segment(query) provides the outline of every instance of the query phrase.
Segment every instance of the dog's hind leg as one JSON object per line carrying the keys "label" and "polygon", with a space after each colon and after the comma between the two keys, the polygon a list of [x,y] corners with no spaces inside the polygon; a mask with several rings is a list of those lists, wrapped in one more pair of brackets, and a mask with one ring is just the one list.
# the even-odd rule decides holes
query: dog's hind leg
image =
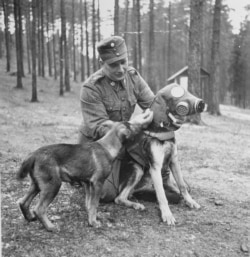
{"label": "dog's hind leg", "polygon": [[133,208],[139,210],[144,210],[145,208],[143,204],[138,203],[128,200],[128,198],[131,193],[134,189],[135,187],[141,179],[143,175],[143,171],[140,165],[136,164],[133,164],[133,171],[131,176],[128,180],[127,183],[118,196],[116,197],[115,202],[117,204],[125,205],[125,206]]}
{"label": "dog's hind leg", "polygon": [[89,212],[90,204],[90,186],[89,182],[85,182],[87,183],[84,183],[85,193],[85,204],[87,212]]}
{"label": "dog's hind leg", "polygon": [[31,180],[30,186],[28,190],[28,191],[25,196],[18,201],[18,204],[21,211],[25,219],[29,221],[29,222],[37,220],[35,215],[29,208],[31,203],[34,198],[39,192],[40,191],[39,189],[32,179]]}
{"label": "dog's hind leg", "polygon": [[55,227],[48,218],[47,215],[47,209],[49,205],[53,200],[57,194],[61,186],[61,181],[54,181],[49,183],[41,185],[40,188],[41,190],[40,194],[40,198],[38,204],[35,206],[34,211],[35,214],[39,220],[44,226],[48,231],[54,231],[55,229]]}

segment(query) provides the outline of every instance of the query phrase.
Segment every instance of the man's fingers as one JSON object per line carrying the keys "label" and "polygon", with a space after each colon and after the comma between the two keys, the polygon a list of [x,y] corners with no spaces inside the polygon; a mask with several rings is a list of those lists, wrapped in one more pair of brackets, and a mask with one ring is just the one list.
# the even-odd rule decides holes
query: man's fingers
{"label": "man's fingers", "polygon": [[144,113],[139,114],[131,120],[130,119],[130,123],[135,124],[139,124],[144,128],[145,128],[152,122],[153,118],[153,113],[150,109],[146,109]]}

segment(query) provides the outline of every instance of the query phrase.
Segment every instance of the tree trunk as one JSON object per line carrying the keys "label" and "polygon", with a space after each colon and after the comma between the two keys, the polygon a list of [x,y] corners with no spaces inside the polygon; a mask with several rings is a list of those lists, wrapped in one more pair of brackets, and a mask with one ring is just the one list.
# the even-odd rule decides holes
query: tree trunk
{"label": "tree trunk", "polygon": [[59,68],[60,88],[59,95],[62,96],[64,95],[64,75],[63,77],[64,73],[63,71],[64,69],[64,61],[63,57],[64,59],[63,52],[63,39],[61,34],[59,41],[59,52],[60,50],[59,57],[59,61],[60,59],[59,63],[60,67]]}
{"label": "tree trunk", "polygon": [[127,36],[128,29],[128,25],[129,9],[129,0],[126,0],[125,12],[125,16],[124,31],[124,37],[126,44],[128,40],[128,34]]}
{"label": "tree trunk", "polygon": [[11,45],[10,41],[9,24],[9,1],[7,0],[3,0],[3,7],[4,15],[5,35],[6,53],[6,71],[9,72],[11,68]]}
{"label": "tree trunk", "polygon": [[138,44],[138,68],[141,75],[142,72],[142,48],[141,31],[141,16],[140,11],[141,7],[140,4],[140,0],[137,0],[137,6],[136,4],[137,14],[137,28]]}
{"label": "tree trunk", "polygon": [[150,0],[149,20],[149,39],[148,58],[147,77],[148,83],[151,88],[154,92],[157,92],[159,88],[155,85],[154,72],[154,64],[155,66],[154,59],[155,46],[154,27],[154,0]]}
{"label": "tree trunk", "polygon": [[93,71],[95,72],[97,70],[96,59],[96,15],[95,4],[95,0],[92,0],[92,38],[93,60]]}
{"label": "tree trunk", "polygon": [[98,0],[97,15],[97,19],[98,29],[97,27],[98,33],[98,42],[102,41],[101,40],[101,25],[100,10],[100,0]]}
{"label": "tree trunk", "polygon": [[[98,25],[97,30],[98,43],[99,42],[101,41],[101,24],[100,9],[100,0],[98,0],[97,15],[97,27]],[[99,70],[100,68],[100,63],[97,57],[97,66]]]}
{"label": "tree trunk", "polygon": [[54,79],[57,80],[57,60],[56,55],[57,57],[56,50],[57,52],[56,43],[56,32],[55,28],[54,13],[54,0],[50,0],[51,6],[51,10],[52,22],[53,38],[53,54],[54,70]]}
{"label": "tree trunk", "polygon": [[131,18],[132,22],[132,26],[133,34],[132,40],[133,38],[132,42],[134,43],[132,43],[133,51],[133,66],[136,70],[137,68],[137,62],[138,64],[137,55],[137,26],[136,21],[137,23],[136,15],[137,11],[136,4],[136,0],[133,0],[133,4],[132,19]]}
{"label": "tree trunk", "polygon": [[28,73],[31,74],[31,70],[30,57],[30,52],[31,46],[30,39],[31,41],[30,32],[30,2],[27,3],[26,14],[26,38],[27,54],[28,69]]}
{"label": "tree trunk", "polygon": [[32,27],[31,48],[31,52],[32,70],[32,91],[31,102],[36,102],[38,101],[37,92],[37,84],[36,67],[36,59],[37,55],[36,42],[36,24],[37,10],[36,12],[37,4],[37,0],[32,0]]}
{"label": "tree trunk", "polygon": [[62,26],[61,24],[62,31],[61,29],[63,43],[64,51],[64,63],[65,75],[64,73],[65,79],[64,77],[65,83],[65,89],[68,93],[70,91],[70,87],[69,72],[69,62],[68,47],[67,43],[66,28],[66,21],[65,4],[65,0],[61,0],[61,20]]}
{"label": "tree trunk", "polygon": [[161,85],[166,85],[167,80],[168,76],[167,71],[167,63],[168,59],[166,55],[167,55],[167,15],[164,15],[164,19],[163,23],[164,22],[163,26],[164,30],[163,43],[162,42],[163,47],[162,52],[163,61],[162,70],[162,80],[163,84]]}
{"label": "tree trunk", "polygon": [[89,51],[89,41],[88,24],[88,15],[87,0],[85,0],[84,5],[84,11],[85,21],[85,25],[86,41],[86,53],[87,69],[87,75],[89,78],[90,74],[90,68]]}
{"label": "tree trunk", "polygon": [[3,46],[4,42],[3,44],[4,38],[4,33],[1,29],[0,31],[0,59],[4,58],[3,57]]}
{"label": "tree trunk", "polygon": [[41,31],[40,33],[41,27],[41,1],[38,1],[37,4],[37,9],[36,7],[37,15],[37,19],[38,23],[37,25],[38,29],[37,34],[38,45],[37,47],[38,51],[37,55],[38,53],[38,76],[41,76],[42,74],[42,70],[41,53]]}
{"label": "tree trunk", "polygon": [[52,77],[52,66],[51,49],[51,45],[50,28],[49,26],[50,22],[50,0],[47,0],[46,3],[46,21],[47,19],[46,23],[47,39],[47,44],[46,42],[47,47],[47,51],[48,65],[48,72],[50,77]]}
{"label": "tree trunk", "polygon": [[114,35],[119,35],[119,0],[115,0],[114,11]]}
{"label": "tree trunk", "polygon": [[73,46],[72,45],[73,49],[73,78],[75,82],[77,81],[76,66],[76,54],[75,37],[75,0],[72,0],[72,40],[73,38],[72,42]]}
{"label": "tree trunk", "polygon": [[199,96],[200,83],[200,79],[201,59],[201,33],[202,9],[203,11],[202,5],[203,1],[201,0],[191,0],[191,4],[190,9],[191,12],[190,17],[190,22],[189,45],[188,68],[188,88],[190,92],[197,96]]}
{"label": "tree trunk", "polygon": [[85,70],[84,53],[84,39],[83,22],[83,0],[80,0],[80,34],[81,32],[80,39],[80,47],[81,51],[80,49],[81,55],[80,53],[81,63],[81,81],[84,81],[85,79]]}
{"label": "tree trunk", "polygon": [[21,89],[23,88],[22,81],[22,72],[21,57],[21,53],[20,55],[21,50],[20,39],[20,35],[19,31],[21,26],[20,25],[20,21],[19,16],[18,18],[19,13],[18,9],[20,8],[20,0],[14,0],[14,10],[15,28],[16,48],[16,52],[17,78],[17,83],[16,88]]}
{"label": "tree trunk", "polygon": [[167,62],[167,78],[171,76],[171,50],[172,34],[172,14],[171,5],[171,1],[169,1],[168,14],[168,42],[167,59],[168,57]]}
{"label": "tree trunk", "polygon": [[40,13],[41,17],[41,32],[40,30],[41,38],[41,73],[42,77],[45,77],[45,51],[44,34],[44,0],[40,0],[40,4],[41,10],[40,8],[41,14]]}
{"label": "tree trunk", "polygon": [[18,6],[18,14],[19,28],[18,32],[19,34],[18,41],[19,39],[19,46],[20,52],[19,50],[20,58],[20,68],[21,76],[24,77],[24,71],[23,58],[24,60],[23,55],[24,51],[22,50],[24,50],[23,45],[23,34],[22,17],[22,1],[20,0],[17,2],[19,3]]}
{"label": "tree trunk", "polygon": [[[188,90],[193,94],[200,97],[200,86],[201,80],[200,81],[201,58],[201,32],[202,34],[201,28],[202,22],[203,0],[191,0],[190,5],[190,23],[189,44],[188,67]],[[195,124],[201,124],[201,114],[195,114],[188,117],[188,121]]]}
{"label": "tree trunk", "polygon": [[221,0],[216,0],[215,3],[214,9],[213,24],[212,45],[211,59],[210,74],[209,93],[210,93],[209,97],[208,110],[210,114],[217,115],[221,115],[219,105],[219,90],[220,80],[219,82],[220,75],[219,77],[220,69],[219,51],[220,41],[220,36],[221,14]]}
{"label": "tree trunk", "polygon": [[59,47],[60,51],[59,55],[60,65],[60,90],[59,95],[62,96],[64,95],[64,72],[63,74],[64,68],[64,57],[63,53],[64,47],[64,37],[63,33],[65,33],[65,25],[63,24],[64,22],[64,0],[61,0],[60,4],[61,4],[60,8],[61,14],[61,33],[59,42],[60,46]]}

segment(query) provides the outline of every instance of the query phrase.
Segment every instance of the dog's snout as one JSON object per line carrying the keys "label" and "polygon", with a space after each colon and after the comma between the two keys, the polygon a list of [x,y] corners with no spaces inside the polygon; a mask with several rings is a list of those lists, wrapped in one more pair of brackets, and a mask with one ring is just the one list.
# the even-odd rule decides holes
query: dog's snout
{"label": "dog's snout", "polygon": [[205,102],[202,100],[197,100],[195,104],[195,111],[198,113],[200,113],[204,111],[205,107]]}

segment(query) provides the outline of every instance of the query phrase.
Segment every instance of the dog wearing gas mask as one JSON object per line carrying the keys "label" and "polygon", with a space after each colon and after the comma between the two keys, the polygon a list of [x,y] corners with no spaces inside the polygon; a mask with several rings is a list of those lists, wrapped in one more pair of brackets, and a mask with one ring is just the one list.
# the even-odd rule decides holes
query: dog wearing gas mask
{"label": "dog wearing gas mask", "polygon": [[[115,201],[115,203],[124,205],[136,209],[143,210],[146,208],[140,203],[134,202],[128,199],[139,186],[141,181],[146,176],[151,177],[161,213],[162,222],[167,222],[168,225],[175,225],[176,221],[169,207],[167,198],[164,191],[162,174],[170,168],[178,188],[178,190],[174,185],[169,178],[166,185],[171,189],[181,194],[186,204],[191,208],[199,209],[200,206],[190,195],[183,177],[178,158],[177,146],[174,132],[180,128],[184,121],[186,116],[203,112],[205,105],[203,100],[196,97],[189,92],[183,87],[175,83],[163,87],[156,95],[150,109],[153,111],[153,122],[148,126],[147,130],[142,132],[138,135],[136,140],[127,145],[128,152],[135,161],[131,164],[131,173],[124,183],[120,185],[120,192]],[[139,146],[142,156],[133,158],[133,153],[138,154],[136,150]],[[144,160],[144,167],[137,162],[140,158]]]}

